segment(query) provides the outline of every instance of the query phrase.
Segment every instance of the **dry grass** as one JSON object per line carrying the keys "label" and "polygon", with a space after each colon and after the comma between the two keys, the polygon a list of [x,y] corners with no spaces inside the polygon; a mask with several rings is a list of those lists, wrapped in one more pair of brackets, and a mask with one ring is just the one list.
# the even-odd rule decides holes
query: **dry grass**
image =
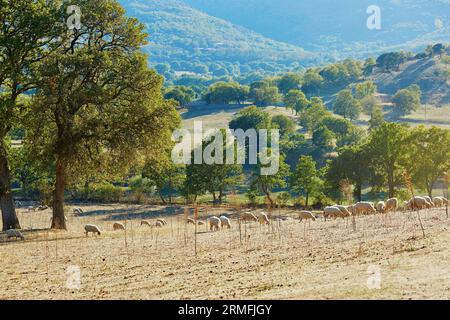
{"label": "dry grass", "polygon": [[[423,211],[421,215],[426,234],[423,239],[416,213],[397,213],[383,217],[378,215],[357,218],[357,232],[352,232],[351,221],[338,220],[325,222],[321,219],[311,223],[310,227],[293,219],[261,227],[257,224],[242,225],[241,234],[243,238],[240,245],[239,229],[236,219],[232,229],[209,233],[206,226],[198,226],[196,257],[194,250],[194,226],[183,224],[183,208],[178,208],[174,214],[164,216],[169,224],[161,230],[139,226],[142,217],[151,220],[155,215],[168,212],[166,208],[153,206],[95,205],[80,206],[88,213],[82,217],[68,216],[69,232],[25,231],[26,241],[6,240],[4,235],[0,234],[0,299],[196,299],[320,299],[379,298],[410,299],[428,298],[450,299],[450,260],[449,235],[450,220],[446,218],[445,209]],[[46,228],[49,224],[50,210],[41,212],[20,214],[23,228]],[[81,289],[66,288],[66,269],[73,265],[81,267]],[[381,289],[368,289],[366,283],[369,276],[368,266],[379,266],[381,273]],[[84,237],[83,226],[87,223],[97,223],[103,231],[101,236]],[[121,219],[127,226],[126,239],[123,231],[112,231],[112,223]],[[199,219],[204,220],[206,215],[225,213],[225,209],[211,209],[199,213]],[[293,213],[275,210],[272,216],[289,215]]]}

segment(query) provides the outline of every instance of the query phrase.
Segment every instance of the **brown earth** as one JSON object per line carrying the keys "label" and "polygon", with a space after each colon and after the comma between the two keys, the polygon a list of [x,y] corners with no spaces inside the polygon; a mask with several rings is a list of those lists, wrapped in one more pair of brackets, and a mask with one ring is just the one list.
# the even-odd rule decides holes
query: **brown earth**
{"label": "brown earth", "polygon": [[[325,222],[321,219],[305,224],[293,219],[280,222],[273,221],[271,227],[255,224],[241,225],[241,233],[235,218],[232,229],[215,232],[208,231],[205,225],[197,227],[197,257],[194,250],[194,226],[184,224],[183,208],[173,209],[153,206],[123,205],[80,205],[86,213],[81,216],[68,215],[69,231],[48,231],[50,210],[29,213],[22,209],[19,214],[24,228],[25,241],[7,240],[5,234],[0,234],[0,299],[367,299],[450,299],[450,220],[446,216],[445,209],[426,210],[419,213],[426,233],[423,237],[417,213],[398,212],[394,214],[360,217],[356,219],[357,232],[353,232],[351,221],[337,220]],[[157,214],[162,214],[169,224],[161,229],[138,226],[142,218],[152,221]],[[77,266],[81,270],[80,289],[68,289],[69,266]],[[101,236],[85,236],[82,231],[85,223],[95,223],[103,230]],[[211,209],[199,215],[203,221],[208,215],[226,213],[226,209]],[[113,222],[121,220],[127,227],[127,232],[111,230]],[[283,216],[295,217],[295,213],[275,211],[272,217]],[[368,287],[376,277],[379,270],[380,288]]]}

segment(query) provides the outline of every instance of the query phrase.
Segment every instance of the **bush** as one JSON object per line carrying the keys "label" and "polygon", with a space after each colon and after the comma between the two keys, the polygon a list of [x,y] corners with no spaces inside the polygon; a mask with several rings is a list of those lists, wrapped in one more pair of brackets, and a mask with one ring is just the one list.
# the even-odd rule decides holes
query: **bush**
{"label": "bush", "polygon": [[90,198],[97,201],[112,202],[118,202],[123,197],[124,193],[124,189],[122,187],[114,186],[113,184],[106,182],[102,182],[104,183],[98,183],[93,185],[90,195]]}

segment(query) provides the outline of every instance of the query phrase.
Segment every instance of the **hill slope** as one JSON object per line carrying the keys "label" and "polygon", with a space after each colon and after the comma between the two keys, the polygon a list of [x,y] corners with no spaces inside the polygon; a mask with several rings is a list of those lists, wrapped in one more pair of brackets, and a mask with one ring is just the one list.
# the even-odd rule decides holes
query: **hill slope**
{"label": "hill slope", "polygon": [[[349,55],[359,57],[379,53],[386,50],[413,49],[421,47],[427,43],[449,40],[450,36],[450,0],[380,0],[375,2],[371,0],[347,0],[343,1],[327,0],[280,0],[276,1],[268,0],[227,0],[225,5],[221,0],[185,0],[199,10],[254,30],[268,37],[296,45],[301,45],[304,49],[325,53],[341,58]],[[368,6],[377,4],[381,10],[382,30],[369,30],[366,26],[368,15],[366,11]]]}
{"label": "hill slope", "polygon": [[121,4],[125,7],[128,15],[136,17],[147,26],[147,30],[150,35],[151,44],[146,48],[151,55],[151,62],[168,62],[175,71],[190,71],[203,74],[209,71],[215,72],[219,75],[226,75],[221,68],[230,69],[237,68],[244,72],[253,70],[278,71],[308,58],[308,54],[302,48],[268,39],[259,34],[221,19],[213,17],[191,7],[181,0],[120,0]]}

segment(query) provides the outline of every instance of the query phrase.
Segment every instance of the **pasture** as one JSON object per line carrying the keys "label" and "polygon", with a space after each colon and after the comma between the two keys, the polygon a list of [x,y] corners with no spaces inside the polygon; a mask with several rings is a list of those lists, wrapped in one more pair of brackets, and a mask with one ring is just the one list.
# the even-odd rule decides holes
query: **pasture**
{"label": "pasture", "polygon": [[[33,212],[18,209],[26,241],[7,240],[5,234],[0,233],[0,299],[348,299],[352,298],[413,299],[450,299],[450,293],[450,232],[450,221],[444,208],[423,210],[419,213],[426,234],[423,238],[417,212],[399,212],[380,215],[360,216],[356,218],[357,232],[353,231],[351,219],[324,220],[320,216],[315,222],[298,222],[295,210],[274,210],[271,214],[271,226],[256,223],[238,224],[235,209],[207,208],[199,211],[199,220],[205,221],[208,216],[227,214],[232,220],[232,228],[214,232],[209,231],[206,224],[198,226],[195,238],[195,226],[186,224],[186,212],[183,207],[114,204],[106,205],[90,205],[76,204],[85,212],[75,216],[72,212],[73,205],[67,209],[68,231],[49,231],[51,209]],[[67,288],[68,270],[71,266],[80,267],[80,288]],[[141,220],[154,221],[159,216],[167,220],[167,225],[162,228],[151,228],[140,225]],[[83,226],[88,223],[99,225],[102,231],[100,236],[85,236]],[[374,271],[379,272],[380,288],[370,286]],[[118,220],[126,226],[126,231],[113,231],[112,224]],[[276,221],[279,216],[286,220]]]}

